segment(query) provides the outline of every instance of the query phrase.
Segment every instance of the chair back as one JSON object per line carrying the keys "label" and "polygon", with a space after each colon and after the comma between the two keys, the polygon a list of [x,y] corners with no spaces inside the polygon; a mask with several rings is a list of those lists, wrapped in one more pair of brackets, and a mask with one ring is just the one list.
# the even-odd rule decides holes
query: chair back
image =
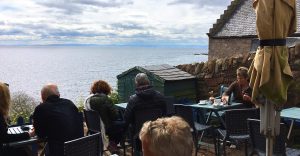
{"label": "chair back", "polygon": [[248,134],[247,121],[248,118],[257,118],[257,110],[256,108],[252,108],[250,109],[234,109],[225,111],[225,122],[226,130],[228,135],[244,135]]}
{"label": "chair back", "polygon": [[169,116],[171,116],[175,114],[175,107],[174,109],[175,98],[172,96],[165,96],[166,106],[166,114]]}
{"label": "chair back", "polygon": [[88,110],[84,109],[84,113],[86,124],[88,129],[88,133],[90,133],[90,134],[94,132],[101,132],[101,125],[100,118],[101,120],[99,113],[96,111],[92,110]]}
{"label": "chair back", "polygon": [[99,132],[94,134],[79,138],[74,140],[68,141],[64,143],[64,156],[100,156],[102,152],[101,146],[100,144],[101,140],[101,136]]}
{"label": "chair back", "polygon": [[183,105],[181,104],[175,104],[175,109],[176,115],[181,117],[189,124],[191,128],[195,131],[195,125],[193,115],[193,111],[192,107]]}
{"label": "chair back", "polygon": [[[266,140],[265,136],[260,133],[260,120],[256,119],[248,119],[248,126],[251,140],[253,147],[254,150],[261,153],[265,153],[266,149]],[[287,130],[284,124],[282,122],[280,125],[280,135],[275,137],[275,142],[273,150],[273,154],[281,155],[285,155],[286,151],[286,145],[285,147]]]}
{"label": "chair back", "polygon": [[133,125],[134,129],[134,134],[140,133],[139,132],[145,122],[149,121],[153,121],[157,119],[158,118],[162,117],[166,115],[165,111],[163,110],[159,107],[154,107],[150,108],[136,108],[134,111],[134,121]]}
{"label": "chair back", "polygon": [[[220,88],[220,93],[219,97],[221,98],[224,92],[226,92],[228,89],[228,87],[224,85],[221,85]],[[234,99],[234,95],[232,92],[230,96],[229,95],[228,103],[229,105],[233,102],[235,98]]]}

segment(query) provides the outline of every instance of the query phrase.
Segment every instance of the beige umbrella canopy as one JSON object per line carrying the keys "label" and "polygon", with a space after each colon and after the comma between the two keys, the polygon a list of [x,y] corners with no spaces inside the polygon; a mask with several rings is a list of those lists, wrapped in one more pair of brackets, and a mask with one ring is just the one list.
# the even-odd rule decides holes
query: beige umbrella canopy
{"label": "beige umbrella canopy", "polygon": [[[295,0],[254,0],[253,4],[256,14],[256,18],[257,34],[260,40],[260,45],[257,50],[255,57],[249,69],[250,79],[250,85],[253,89],[252,96],[252,101],[256,104],[260,106],[261,112],[261,132],[267,136],[267,141],[273,137],[274,135],[279,133],[280,111],[278,111],[287,100],[287,90],[289,85],[293,78],[291,70],[288,63],[288,50],[285,44],[286,44],[285,38],[296,31],[296,23]],[[266,98],[266,101],[262,102],[262,96]]]}

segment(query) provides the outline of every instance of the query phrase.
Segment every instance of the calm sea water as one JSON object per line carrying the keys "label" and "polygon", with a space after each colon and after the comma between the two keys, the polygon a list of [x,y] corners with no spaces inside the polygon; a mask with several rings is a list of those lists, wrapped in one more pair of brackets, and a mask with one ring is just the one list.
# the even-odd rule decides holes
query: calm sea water
{"label": "calm sea water", "polygon": [[22,91],[30,95],[38,100],[40,99],[40,90],[45,83],[52,82],[57,83],[62,97],[71,99],[75,102],[86,97],[89,93],[89,89],[92,82],[99,79],[106,80],[115,90],[117,87],[117,80],[116,76],[129,69],[135,66],[155,65],[164,64],[177,65],[181,64],[205,61],[207,60],[207,56],[193,54],[207,51],[205,49],[167,48],[144,48],[124,47],[118,48],[114,47],[105,48],[107,47],[0,47],[0,81],[9,83],[11,92]]}

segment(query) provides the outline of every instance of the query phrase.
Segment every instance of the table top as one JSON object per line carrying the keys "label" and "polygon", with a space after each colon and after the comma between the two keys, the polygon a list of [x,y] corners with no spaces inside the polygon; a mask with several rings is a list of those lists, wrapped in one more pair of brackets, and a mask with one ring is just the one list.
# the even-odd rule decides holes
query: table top
{"label": "table top", "polygon": [[115,104],[116,106],[122,109],[126,109],[127,105],[127,103],[118,103],[120,104]]}
{"label": "table top", "polygon": [[38,142],[38,138],[39,137],[35,136],[33,137],[32,137],[29,139],[18,141],[13,142],[9,142],[7,145],[11,147],[21,147],[22,146],[31,144],[36,143]]}
{"label": "table top", "polygon": [[28,130],[22,130],[21,126],[17,126],[8,128],[8,129],[7,133],[10,134],[19,134],[24,132],[28,132],[29,130],[33,128],[33,125],[24,125],[22,126],[27,127]]}
{"label": "table top", "polygon": [[[35,137],[33,137],[29,139],[18,141],[10,142],[6,144],[7,146],[16,147],[27,145],[34,143],[35,143],[39,140],[38,139],[35,135]],[[33,128],[33,126],[31,125],[25,125],[23,126],[30,128],[27,130],[22,130],[21,126],[9,127],[7,132],[9,133],[7,134],[18,134],[28,131],[28,130]]]}
{"label": "table top", "polygon": [[281,112],[281,117],[295,120],[300,120],[300,108],[296,107],[290,107],[292,108],[283,109]]}
{"label": "table top", "polygon": [[237,107],[242,106],[242,103],[237,103],[233,102],[233,103],[230,104],[232,105],[223,105],[217,106],[217,107],[211,104],[206,104],[208,103],[204,104],[197,104],[187,105],[194,108],[206,109],[211,110],[219,110],[217,111],[222,110],[231,109]]}

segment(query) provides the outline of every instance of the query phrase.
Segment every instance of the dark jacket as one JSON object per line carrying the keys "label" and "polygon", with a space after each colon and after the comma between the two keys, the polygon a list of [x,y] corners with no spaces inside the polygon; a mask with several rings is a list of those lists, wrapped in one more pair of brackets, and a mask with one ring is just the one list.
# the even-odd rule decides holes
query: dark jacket
{"label": "dark jacket", "polygon": [[118,116],[118,112],[117,108],[113,105],[111,100],[109,99],[107,95],[103,94],[96,94],[92,96],[89,101],[91,109],[96,111],[99,112],[101,118],[105,126],[105,128],[107,128],[111,126],[112,122],[116,120]]}
{"label": "dark jacket", "polygon": [[41,104],[36,107],[33,116],[33,123],[36,133],[39,138],[46,138],[48,142],[50,154],[52,156],[63,156],[63,142],[78,138],[83,136],[83,126],[82,119],[80,116],[77,108],[72,101],[65,99],[60,98],[54,95],[47,98],[45,102]]}
{"label": "dark jacket", "polygon": [[163,95],[157,91],[154,90],[152,86],[144,86],[146,87],[138,88],[136,90],[136,94],[135,94],[131,96],[130,97],[129,101],[124,114],[125,124],[125,128],[127,128],[130,123],[131,125],[134,120],[134,111],[138,106],[139,110],[141,107],[150,108],[153,106],[157,107],[159,105],[162,110],[163,110],[164,114],[166,113],[166,103],[165,99]]}
{"label": "dark jacket", "polygon": [[252,93],[252,90],[249,86],[247,89],[243,90],[242,89],[238,83],[239,82],[235,81],[228,87],[228,90],[223,93],[228,96],[230,96],[232,92],[234,96],[234,100],[232,100],[236,102],[240,102],[244,104],[245,104],[246,107],[252,107],[255,105],[250,101],[244,101],[243,99],[243,95],[246,94],[251,97]]}
{"label": "dark jacket", "polygon": [[5,149],[3,149],[2,144],[5,143],[16,141],[28,139],[30,138],[29,134],[27,132],[19,134],[9,134],[7,133],[8,127],[8,126],[5,120],[3,115],[0,112],[0,155],[3,156],[7,155],[7,153],[5,153]]}

